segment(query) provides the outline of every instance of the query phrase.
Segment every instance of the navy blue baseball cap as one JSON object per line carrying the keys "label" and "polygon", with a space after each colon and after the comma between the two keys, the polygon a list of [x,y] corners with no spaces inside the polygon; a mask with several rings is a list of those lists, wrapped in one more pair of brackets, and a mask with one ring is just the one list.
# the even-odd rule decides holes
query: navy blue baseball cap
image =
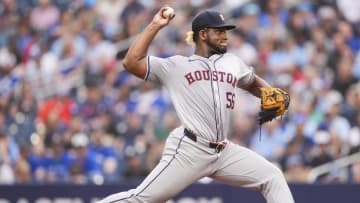
{"label": "navy blue baseball cap", "polygon": [[222,14],[218,12],[206,10],[206,11],[201,12],[195,16],[192,22],[192,31],[194,31],[195,32],[205,28],[225,28],[223,29],[230,30],[236,28],[236,26],[235,25],[227,24],[226,25],[225,20]]}

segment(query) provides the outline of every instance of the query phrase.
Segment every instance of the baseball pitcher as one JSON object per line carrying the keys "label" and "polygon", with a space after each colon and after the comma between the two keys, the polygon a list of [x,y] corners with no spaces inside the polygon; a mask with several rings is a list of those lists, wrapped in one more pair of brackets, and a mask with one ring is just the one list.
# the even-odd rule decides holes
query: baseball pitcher
{"label": "baseball pitcher", "polygon": [[172,131],[166,141],[162,157],[160,162],[137,188],[127,191],[113,194],[103,199],[98,203],[118,203],[122,202],[143,203],[163,203],[170,199],[194,182],[204,177],[209,177],[229,185],[257,190],[264,196],[268,203],[294,203],[293,198],[282,172],[276,167],[265,159],[249,149],[235,144],[228,140],[230,117],[236,103],[237,97],[235,93],[235,88],[241,88],[262,99],[262,111],[259,122],[263,123],[283,114],[288,107],[290,99],[286,93],[276,88],[272,88],[268,83],[255,74],[253,69],[245,64],[239,57],[226,52],[228,42],[227,31],[236,27],[225,23],[224,18],[220,13],[213,11],[204,11],[195,16],[192,22],[192,30],[188,40],[195,44],[195,54],[189,57],[177,55],[167,58],[160,58],[147,55],[147,51],[156,34],[174,18],[176,14],[162,15],[167,7],[162,7],[154,17],[152,21],[143,31],[132,44],[123,62],[125,69],[138,77],[163,84],[168,90],[177,113],[182,125]]}

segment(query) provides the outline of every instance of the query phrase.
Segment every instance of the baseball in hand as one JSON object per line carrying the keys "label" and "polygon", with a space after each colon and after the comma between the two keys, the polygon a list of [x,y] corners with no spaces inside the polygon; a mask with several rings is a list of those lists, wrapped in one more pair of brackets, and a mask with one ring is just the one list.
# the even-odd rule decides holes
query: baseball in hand
{"label": "baseball in hand", "polygon": [[163,14],[162,12],[163,17],[168,18],[172,15],[174,14],[174,9],[170,7],[166,7],[166,8],[163,12]]}

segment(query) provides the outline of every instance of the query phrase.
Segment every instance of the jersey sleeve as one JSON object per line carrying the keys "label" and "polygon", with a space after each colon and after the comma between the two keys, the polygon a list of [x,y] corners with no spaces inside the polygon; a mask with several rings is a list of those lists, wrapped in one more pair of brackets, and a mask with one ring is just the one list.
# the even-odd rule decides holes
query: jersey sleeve
{"label": "jersey sleeve", "polygon": [[242,87],[247,85],[253,81],[255,77],[254,67],[249,66],[242,61],[238,56],[237,58],[237,63],[238,63],[240,67],[238,81],[237,85],[238,87]]}
{"label": "jersey sleeve", "polygon": [[164,82],[164,80],[168,78],[170,72],[169,70],[171,66],[175,66],[174,65],[169,58],[161,58],[153,56],[147,56],[147,72],[144,79],[146,80],[158,82]]}

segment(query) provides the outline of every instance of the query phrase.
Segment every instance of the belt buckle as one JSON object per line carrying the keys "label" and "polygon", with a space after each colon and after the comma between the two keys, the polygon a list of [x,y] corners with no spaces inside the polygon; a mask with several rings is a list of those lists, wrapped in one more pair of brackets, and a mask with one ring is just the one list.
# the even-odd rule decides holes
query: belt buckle
{"label": "belt buckle", "polygon": [[217,145],[215,149],[216,153],[220,153],[226,146],[227,143],[225,142],[216,142],[218,143],[214,143]]}

